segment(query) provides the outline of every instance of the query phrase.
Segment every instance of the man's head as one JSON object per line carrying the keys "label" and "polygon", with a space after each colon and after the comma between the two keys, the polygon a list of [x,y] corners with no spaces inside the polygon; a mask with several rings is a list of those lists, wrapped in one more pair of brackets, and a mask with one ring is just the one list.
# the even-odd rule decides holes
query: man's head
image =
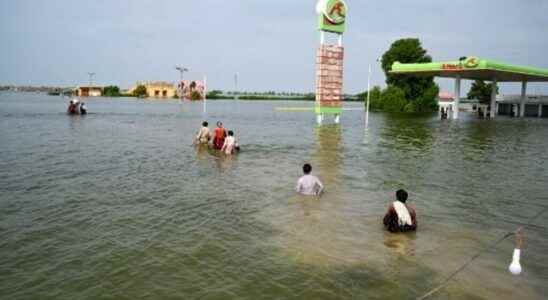
{"label": "man's head", "polygon": [[235,133],[231,130],[228,131],[228,136],[233,136],[234,134]]}
{"label": "man's head", "polygon": [[223,126],[222,122],[219,121],[216,123],[218,127],[222,127]]}
{"label": "man's head", "polygon": [[207,127],[208,126],[208,122],[206,121],[205,120],[202,124],[203,127]]}
{"label": "man's head", "polygon": [[408,197],[408,193],[405,190],[401,189],[396,192],[396,196],[397,200],[403,203],[405,203]]}
{"label": "man's head", "polygon": [[311,165],[307,163],[308,164],[304,164],[303,167],[303,173],[307,175],[311,173],[312,169],[312,166]]}

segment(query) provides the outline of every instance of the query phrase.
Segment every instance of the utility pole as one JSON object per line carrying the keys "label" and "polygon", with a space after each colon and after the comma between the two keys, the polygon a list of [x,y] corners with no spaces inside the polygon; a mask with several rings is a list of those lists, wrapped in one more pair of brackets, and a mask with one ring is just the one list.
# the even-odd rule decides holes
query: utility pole
{"label": "utility pole", "polygon": [[92,72],[88,72],[89,80],[89,87],[91,88],[93,85],[93,76],[96,74]]}
{"label": "utility pole", "polygon": [[238,73],[235,73],[234,77],[235,87],[235,100],[238,100],[239,96],[238,87]]}

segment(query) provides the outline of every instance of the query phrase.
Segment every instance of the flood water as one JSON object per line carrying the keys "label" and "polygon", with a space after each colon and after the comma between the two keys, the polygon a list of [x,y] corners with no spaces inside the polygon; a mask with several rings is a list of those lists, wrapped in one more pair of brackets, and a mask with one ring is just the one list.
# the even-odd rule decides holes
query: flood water
{"label": "flood water", "polygon": [[[312,102],[208,101],[205,114],[201,103],[123,99],[91,99],[87,101],[89,116],[69,116],[64,113],[68,99],[43,95],[0,93],[0,299],[415,299],[430,290],[478,252],[529,220],[548,206],[548,118],[478,120],[466,115],[458,122],[438,120],[435,115],[417,116],[371,114],[369,131],[364,130],[364,112],[344,111],[341,126],[316,127],[313,112],[278,112],[277,107],[312,107]],[[526,229],[522,258],[523,274],[514,277],[507,270],[515,243],[511,237],[483,254],[431,299],[544,299],[548,293],[548,211]],[[212,124],[219,119],[235,131],[243,150],[235,158],[191,146],[192,138],[205,118]],[[410,191],[409,202],[417,208],[419,228],[415,234],[395,235],[384,232],[380,218],[399,187]],[[304,162],[310,162],[327,189],[320,199],[295,196],[293,190]],[[345,107],[362,107],[356,102]]]}

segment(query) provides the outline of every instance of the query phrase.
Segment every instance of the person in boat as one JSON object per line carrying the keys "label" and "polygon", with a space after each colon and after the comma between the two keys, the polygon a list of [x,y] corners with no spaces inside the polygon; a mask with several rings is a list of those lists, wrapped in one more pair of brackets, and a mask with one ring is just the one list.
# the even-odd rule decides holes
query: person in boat
{"label": "person in boat", "polygon": [[217,127],[214,132],[213,145],[215,149],[221,150],[224,144],[227,134],[225,129],[223,126],[222,122],[218,121],[217,123]]}
{"label": "person in boat", "polygon": [[224,143],[221,149],[225,154],[230,155],[235,153],[237,149],[238,151],[239,149],[239,147],[234,136],[234,132],[231,130],[229,130],[228,133],[228,137],[226,138]]}
{"label": "person in boat", "polygon": [[416,212],[415,209],[406,204],[408,194],[405,190],[401,189],[396,192],[396,196],[397,200],[390,204],[384,217],[383,222],[386,229],[391,232],[400,232],[415,231],[417,228]]}
{"label": "person in boat", "polygon": [[324,186],[317,176],[311,175],[312,167],[309,163],[303,165],[303,171],[304,175],[298,179],[296,187],[296,192],[302,195],[311,196],[317,196],[321,195],[324,189]]}
{"label": "person in boat", "polygon": [[87,108],[84,102],[81,102],[80,105],[80,114],[85,115],[83,114],[87,114]]}
{"label": "person in boat", "polygon": [[197,135],[194,142],[196,144],[206,144],[210,141],[211,137],[211,133],[208,127],[208,122],[206,121],[205,120],[202,124],[202,126]]}

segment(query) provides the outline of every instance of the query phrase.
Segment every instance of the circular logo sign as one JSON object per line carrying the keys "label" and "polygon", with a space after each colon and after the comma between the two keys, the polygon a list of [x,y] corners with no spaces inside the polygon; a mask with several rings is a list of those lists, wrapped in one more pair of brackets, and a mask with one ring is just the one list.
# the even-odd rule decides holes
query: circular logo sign
{"label": "circular logo sign", "polygon": [[323,14],[328,21],[334,25],[339,25],[345,23],[347,8],[346,3],[342,0],[320,0],[317,7],[318,13]]}
{"label": "circular logo sign", "polygon": [[479,64],[479,59],[476,57],[468,57],[464,63],[465,67],[470,68],[474,68],[478,66]]}

